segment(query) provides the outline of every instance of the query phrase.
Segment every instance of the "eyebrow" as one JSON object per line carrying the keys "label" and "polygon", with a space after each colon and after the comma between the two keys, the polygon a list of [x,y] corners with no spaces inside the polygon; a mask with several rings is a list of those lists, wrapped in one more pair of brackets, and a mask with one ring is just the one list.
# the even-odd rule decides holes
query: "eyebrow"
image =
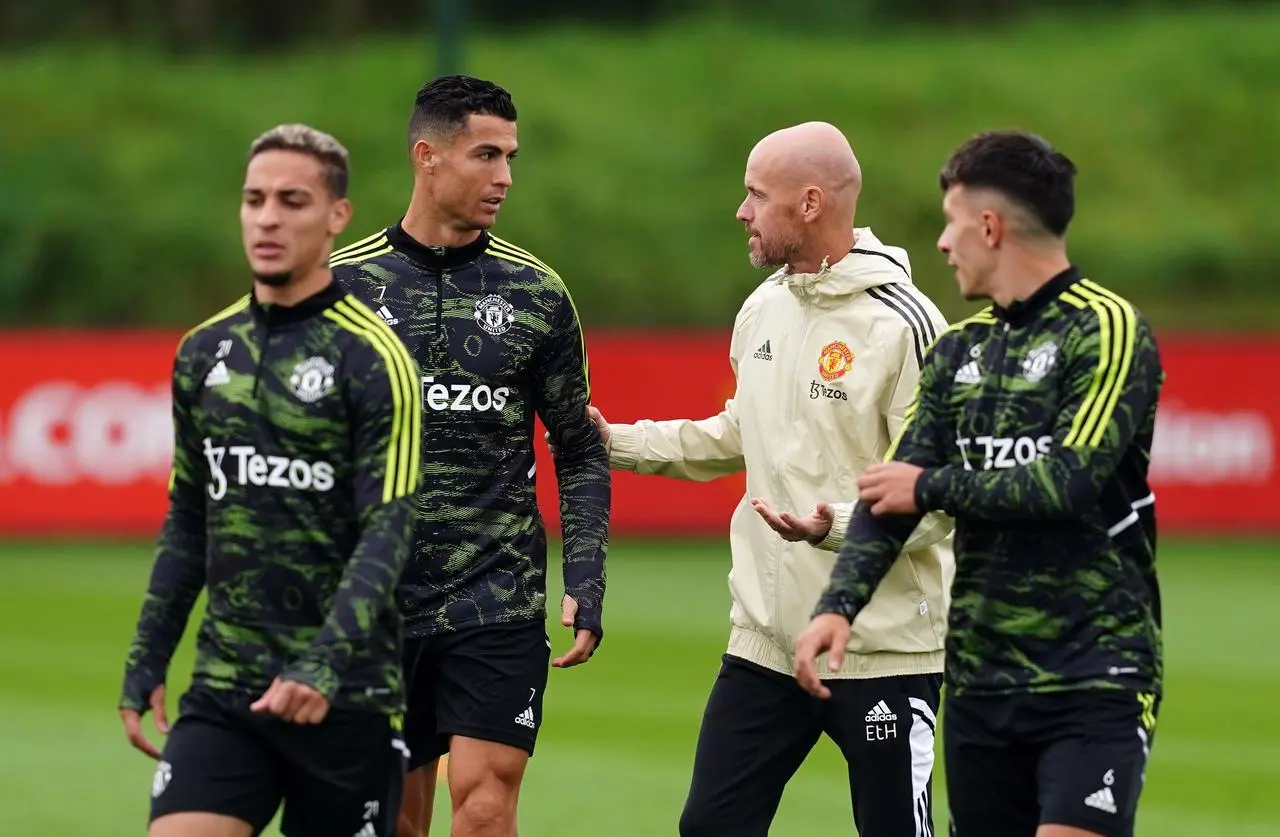
{"label": "eyebrow", "polygon": [[[278,194],[282,197],[287,199],[312,196],[311,190],[304,187],[292,187],[278,190]],[[257,187],[244,187],[241,192],[245,196],[265,194],[268,190]]]}
{"label": "eyebrow", "polygon": [[[485,143],[478,146],[473,150],[477,153],[486,152],[492,152],[500,154],[505,153],[502,148],[490,143]],[[516,149],[509,152],[509,156],[516,156],[518,149]]]}

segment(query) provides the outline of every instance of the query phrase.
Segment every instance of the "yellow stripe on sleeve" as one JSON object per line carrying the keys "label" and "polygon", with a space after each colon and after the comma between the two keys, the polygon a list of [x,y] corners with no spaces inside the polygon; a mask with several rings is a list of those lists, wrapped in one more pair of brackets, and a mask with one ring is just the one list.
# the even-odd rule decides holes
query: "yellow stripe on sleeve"
{"label": "yellow stripe on sleeve", "polygon": [[[393,413],[387,449],[387,457],[382,498],[385,503],[416,490],[416,480],[418,469],[416,452],[419,448],[420,412],[413,404],[416,384],[403,365],[403,360],[382,333],[376,330],[357,314],[353,315],[355,309],[339,301],[334,307],[324,312],[326,317],[344,329],[365,339],[384,361],[391,391]],[[401,346],[401,354],[408,354]]]}
{"label": "yellow stripe on sleeve", "polygon": [[378,249],[386,245],[388,240],[384,229],[374,234],[333,251],[330,255],[330,263],[341,260],[365,251]]}
{"label": "yellow stripe on sleeve", "polygon": [[330,261],[329,268],[347,265],[358,264],[388,253],[392,252],[394,248],[388,244],[380,248],[335,259]]}
{"label": "yellow stripe on sleeve", "polygon": [[351,312],[354,318],[366,324],[372,334],[378,338],[395,364],[406,388],[406,432],[401,438],[401,443],[405,468],[403,493],[407,494],[417,490],[419,479],[421,436],[421,411],[419,391],[420,383],[416,374],[416,364],[410,352],[390,326],[356,297],[349,295],[335,304],[338,309]]}
{"label": "yellow stripe on sleeve", "polygon": [[919,396],[919,388],[917,387],[915,398],[904,412],[903,423],[897,435],[889,447],[884,456],[883,461],[888,462],[892,460],[902,441],[915,418]]}
{"label": "yellow stripe on sleeve", "polygon": [[246,294],[227,307],[203,321],[186,332],[179,341],[179,347],[192,336],[203,329],[232,316],[248,307],[250,300],[250,296]]}
{"label": "yellow stripe on sleeve", "polygon": [[496,249],[504,251],[530,264],[543,272],[560,279],[557,272],[530,252],[496,236],[490,235],[491,249]]}
{"label": "yellow stripe on sleeve", "polygon": [[1137,333],[1135,312],[1128,302],[1108,291],[1100,292],[1082,281],[1075,286],[1075,290],[1089,305],[1097,316],[1099,325],[1099,343],[1097,364],[1088,390],[1063,443],[1065,447],[1096,447],[1102,443],[1123,390],[1136,348]]}
{"label": "yellow stripe on sleeve", "polygon": [[531,254],[491,235],[491,244],[485,252],[489,255],[531,268],[549,276],[560,285],[573,312],[575,320],[578,324],[579,337],[583,376],[589,402],[591,395],[591,387],[589,369],[589,363],[582,322],[572,296],[562,278],[554,270]]}

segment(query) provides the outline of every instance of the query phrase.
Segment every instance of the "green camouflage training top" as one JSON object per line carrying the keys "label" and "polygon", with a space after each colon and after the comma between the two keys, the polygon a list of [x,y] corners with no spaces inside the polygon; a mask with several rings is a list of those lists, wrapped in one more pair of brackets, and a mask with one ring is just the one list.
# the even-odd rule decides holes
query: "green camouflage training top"
{"label": "green camouflage training top", "polygon": [[535,415],[545,424],[554,446],[562,525],[564,588],[579,604],[575,627],[601,634],[611,490],[607,453],[597,430],[586,414],[590,391],[585,345],[580,323],[566,285],[552,269],[531,254],[485,232],[469,245],[453,248],[425,246],[407,235],[399,223],[335,253],[330,262],[339,281],[394,328],[420,364],[423,410],[422,477],[416,512],[415,548],[399,594],[408,637],[428,636],[491,624],[542,621],[546,613],[547,536],[537,503],[534,441]]}
{"label": "green camouflage training top", "polygon": [[[1027,300],[1004,309],[991,307],[945,332],[932,348],[920,378],[916,402],[889,457],[924,467],[915,492],[920,511],[940,510],[956,517],[956,572],[946,645],[946,681],[951,696],[1113,688],[1160,692],[1162,672],[1160,601],[1155,568],[1155,504],[1147,476],[1158,399],[1164,378],[1158,348],[1149,324],[1127,301],[1070,268]],[[851,618],[864,606],[920,515],[873,517],[860,502],[817,612],[838,612]]]}
{"label": "green camouflage training top", "polygon": [[249,295],[185,335],[177,349],[172,384],[175,440],[168,509],[148,590],[128,653],[121,706],[144,710],[151,691],[163,681],[200,589],[208,588],[208,608],[198,632],[193,685],[257,699],[277,676],[313,685],[337,707],[398,713],[404,702],[400,652],[401,620],[395,604],[395,586],[410,553],[413,497],[418,484],[421,419],[414,361],[389,328],[372,311],[331,282],[327,289],[294,306],[261,305]]}

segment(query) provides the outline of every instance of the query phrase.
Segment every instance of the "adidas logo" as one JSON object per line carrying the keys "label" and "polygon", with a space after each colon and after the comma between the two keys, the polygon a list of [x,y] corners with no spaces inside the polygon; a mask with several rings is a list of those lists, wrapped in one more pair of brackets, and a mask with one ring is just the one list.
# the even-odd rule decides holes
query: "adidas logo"
{"label": "adidas logo", "polygon": [[383,305],[375,312],[389,325],[393,325],[398,324],[399,320],[392,313],[387,306]]}
{"label": "adidas logo", "polygon": [[976,360],[971,360],[962,366],[956,373],[954,379],[956,383],[970,384],[979,383],[981,380],[981,371]]}
{"label": "adidas logo", "polygon": [[532,708],[531,706],[519,715],[515,717],[514,722],[530,729],[535,729],[536,725]]}
{"label": "adidas logo", "polygon": [[1112,814],[1117,814],[1117,808],[1113,794],[1110,787],[1106,787],[1089,795],[1084,801],[1084,805]]}
{"label": "adidas logo", "polygon": [[870,722],[888,722],[897,720],[897,715],[891,711],[885,702],[881,700],[866,714],[865,721]]}
{"label": "adidas logo", "polygon": [[213,387],[229,383],[230,377],[224,361],[219,360],[206,376],[203,384],[207,387]]}
{"label": "adidas logo", "polygon": [[352,837],[378,837],[378,833],[372,823],[366,822],[363,828],[362,828]]}
{"label": "adidas logo", "polygon": [[754,352],[753,357],[756,359],[771,361],[773,358],[771,351],[771,341],[766,340],[766,342]]}

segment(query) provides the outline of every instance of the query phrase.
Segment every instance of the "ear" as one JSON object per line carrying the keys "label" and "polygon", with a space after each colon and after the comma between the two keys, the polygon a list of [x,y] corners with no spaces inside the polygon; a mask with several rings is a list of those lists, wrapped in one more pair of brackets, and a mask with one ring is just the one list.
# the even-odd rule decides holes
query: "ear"
{"label": "ear", "polygon": [[330,237],[337,237],[345,230],[353,214],[353,208],[350,200],[343,198],[333,202],[330,211],[328,226],[328,233]]}
{"label": "ear", "polygon": [[419,139],[414,144],[411,150],[411,156],[415,171],[420,171],[429,174],[433,174],[439,159],[439,149],[432,143],[424,139]]}
{"label": "ear", "polygon": [[801,197],[800,210],[802,219],[806,222],[813,222],[821,212],[825,204],[825,195],[819,187],[811,186],[804,189]]}
{"label": "ear", "polygon": [[983,238],[988,247],[994,249],[1000,245],[1007,232],[1007,218],[994,210],[986,209],[981,211],[979,223]]}

